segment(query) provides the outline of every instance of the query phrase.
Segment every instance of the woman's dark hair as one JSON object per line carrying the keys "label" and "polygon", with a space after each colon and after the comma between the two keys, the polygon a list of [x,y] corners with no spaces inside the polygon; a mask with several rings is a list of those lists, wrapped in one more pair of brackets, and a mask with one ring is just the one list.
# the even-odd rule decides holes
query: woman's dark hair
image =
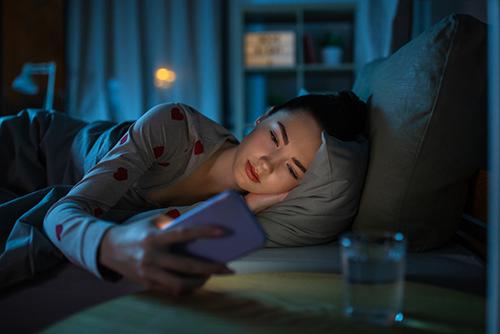
{"label": "woman's dark hair", "polygon": [[310,112],[324,130],[330,135],[338,139],[345,141],[352,141],[356,139],[358,135],[364,133],[367,109],[366,103],[359,99],[357,95],[351,91],[343,90],[332,94],[309,94],[296,97],[280,105],[273,107],[269,113],[272,114],[281,110],[287,112],[305,111]]}

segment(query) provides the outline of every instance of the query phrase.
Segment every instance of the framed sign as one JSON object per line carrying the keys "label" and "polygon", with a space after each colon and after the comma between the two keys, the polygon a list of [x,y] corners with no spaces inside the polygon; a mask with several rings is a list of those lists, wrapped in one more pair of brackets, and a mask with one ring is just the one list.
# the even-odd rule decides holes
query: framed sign
{"label": "framed sign", "polygon": [[295,57],[295,33],[292,31],[268,31],[264,32],[251,32],[245,33],[245,39],[244,43],[245,53],[245,64],[247,67],[288,66],[294,66],[296,62]]}

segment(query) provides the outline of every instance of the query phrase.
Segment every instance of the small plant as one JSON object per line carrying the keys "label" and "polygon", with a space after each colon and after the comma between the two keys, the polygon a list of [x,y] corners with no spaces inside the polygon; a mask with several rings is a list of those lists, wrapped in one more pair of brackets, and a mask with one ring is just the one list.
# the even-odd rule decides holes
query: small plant
{"label": "small plant", "polygon": [[330,32],[325,37],[322,44],[322,57],[323,63],[329,65],[333,66],[337,66],[342,63],[343,53],[343,40],[341,36]]}
{"label": "small plant", "polygon": [[323,40],[321,44],[324,47],[331,46],[335,46],[342,47],[343,45],[343,40],[341,36],[333,33],[328,33]]}

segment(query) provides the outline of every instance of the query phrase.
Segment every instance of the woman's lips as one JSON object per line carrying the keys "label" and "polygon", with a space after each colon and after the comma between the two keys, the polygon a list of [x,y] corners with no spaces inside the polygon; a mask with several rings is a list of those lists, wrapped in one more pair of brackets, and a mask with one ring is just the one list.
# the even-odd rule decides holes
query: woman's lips
{"label": "woman's lips", "polygon": [[249,161],[247,161],[245,169],[246,173],[250,180],[256,183],[260,183],[260,181],[258,176],[256,173],[254,168]]}

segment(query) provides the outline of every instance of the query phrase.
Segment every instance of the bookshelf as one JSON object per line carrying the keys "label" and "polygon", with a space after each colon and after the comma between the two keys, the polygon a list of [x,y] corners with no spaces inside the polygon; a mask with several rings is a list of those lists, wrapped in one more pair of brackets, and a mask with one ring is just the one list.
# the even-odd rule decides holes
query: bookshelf
{"label": "bookshelf", "polygon": [[[354,80],[354,42],[356,11],[353,1],[344,3],[337,2],[333,4],[328,3],[320,4],[294,3],[287,5],[270,5],[258,4],[235,6],[231,9],[231,31],[230,74],[230,106],[232,114],[229,124],[236,136],[241,139],[253,126],[255,119],[269,107],[283,102],[297,95],[303,89],[312,93],[323,93],[352,88]],[[264,64],[256,65],[249,62],[247,34],[259,34],[290,33],[294,34],[293,53],[293,61],[288,63]],[[325,53],[333,51],[333,55],[323,54],[323,49],[327,46],[335,46]],[[340,59],[338,53],[339,48],[342,54]]]}

